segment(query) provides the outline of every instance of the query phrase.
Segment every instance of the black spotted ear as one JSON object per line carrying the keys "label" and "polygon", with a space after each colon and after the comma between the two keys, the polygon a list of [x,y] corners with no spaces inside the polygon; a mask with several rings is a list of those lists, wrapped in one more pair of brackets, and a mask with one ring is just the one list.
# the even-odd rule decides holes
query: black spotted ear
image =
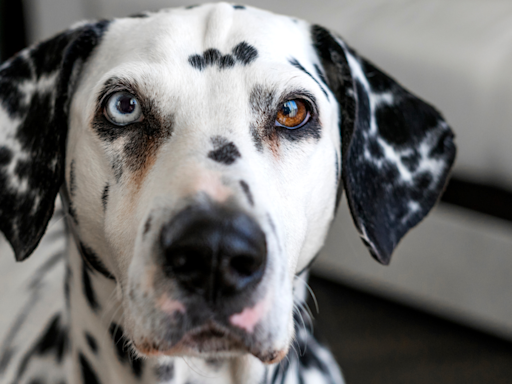
{"label": "black spotted ear", "polygon": [[98,43],[108,25],[107,20],[96,23],[82,25],[64,32],[51,39],[24,50],[0,66],[0,228],[13,248],[18,261],[27,258],[36,247],[40,240],[53,213],[55,199],[64,178],[64,168],[65,148],[68,126],[68,113],[69,103],[82,66]]}
{"label": "black spotted ear", "polygon": [[455,158],[456,149],[453,141],[454,135],[438,111],[403,88],[395,81],[358,55],[339,38],[320,26],[312,26],[312,40],[326,75],[329,86],[339,102],[341,118],[340,126],[342,142],[342,178],[352,216],[361,237],[375,259],[384,264],[388,264],[393,251],[406,232],[422,220],[436,203],[446,184],[449,172]]}

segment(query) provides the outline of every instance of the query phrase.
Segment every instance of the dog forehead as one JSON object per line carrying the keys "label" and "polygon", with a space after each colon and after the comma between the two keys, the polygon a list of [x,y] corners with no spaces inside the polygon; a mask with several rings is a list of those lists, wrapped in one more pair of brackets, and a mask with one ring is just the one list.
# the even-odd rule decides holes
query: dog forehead
{"label": "dog forehead", "polygon": [[189,9],[183,8],[164,10],[154,13],[148,13],[146,17],[116,19],[110,27],[103,44],[109,47],[109,59],[118,62],[140,59],[150,63],[160,63],[170,65],[188,65],[189,57],[196,54],[201,55],[208,50],[217,50],[221,55],[234,54],[233,49],[243,42],[256,50],[258,62],[287,62],[292,56],[303,60],[311,54],[312,49],[309,43],[309,26],[307,22],[250,7],[241,8],[225,3],[207,4]]}

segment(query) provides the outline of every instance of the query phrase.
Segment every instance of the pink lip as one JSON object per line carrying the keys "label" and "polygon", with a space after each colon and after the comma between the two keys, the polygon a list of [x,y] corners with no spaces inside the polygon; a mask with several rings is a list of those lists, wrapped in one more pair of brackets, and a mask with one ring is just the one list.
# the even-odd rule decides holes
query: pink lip
{"label": "pink lip", "polygon": [[235,314],[231,315],[229,319],[230,323],[235,326],[243,329],[250,334],[253,333],[254,329],[256,325],[266,314],[268,310],[270,300],[267,296],[266,298],[259,302],[251,308],[245,308],[242,312]]}

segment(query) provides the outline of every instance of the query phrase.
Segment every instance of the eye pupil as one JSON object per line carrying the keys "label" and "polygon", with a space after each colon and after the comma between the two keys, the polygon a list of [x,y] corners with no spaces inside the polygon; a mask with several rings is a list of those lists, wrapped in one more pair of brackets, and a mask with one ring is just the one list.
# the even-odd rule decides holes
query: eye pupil
{"label": "eye pupil", "polygon": [[118,111],[124,114],[129,114],[133,112],[135,110],[137,102],[134,98],[126,96],[123,96],[118,99],[116,107]]}
{"label": "eye pupil", "polygon": [[290,118],[292,118],[296,116],[298,110],[296,102],[292,100],[293,101],[287,101],[283,106],[282,110],[284,115],[285,115]]}
{"label": "eye pupil", "polygon": [[283,103],[280,109],[277,114],[276,119],[276,126],[284,127],[288,129],[296,129],[301,127],[309,121],[310,114],[307,107],[305,102],[299,99],[295,99],[293,100],[289,100]]}
{"label": "eye pupil", "polygon": [[142,109],[136,97],[130,93],[126,92],[117,92],[110,96],[107,100],[104,106],[103,113],[106,119],[111,123],[120,126],[125,126],[133,123],[142,121],[144,117],[142,113]]}

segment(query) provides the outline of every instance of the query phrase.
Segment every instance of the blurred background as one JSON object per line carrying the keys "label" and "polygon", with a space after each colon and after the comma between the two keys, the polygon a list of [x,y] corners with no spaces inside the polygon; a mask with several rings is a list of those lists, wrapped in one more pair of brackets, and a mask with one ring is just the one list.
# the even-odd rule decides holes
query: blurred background
{"label": "blurred background", "polygon": [[[389,267],[379,266],[370,256],[357,236],[344,200],[325,247],[314,266],[311,285],[317,296],[320,308],[315,329],[321,339],[323,334],[341,365],[349,384],[364,383],[512,383],[512,128],[512,94],[512,2],[491,0],[256,0],[243,3],[309,20],[338,32],[360,53],[412,91],[441,110],[457,135],[458,155],[452,178],[438,207],[401,242]],[[202,1],[144,0],[0,0],[0,62],[27,45],[46,38],[79,20],[120,17],[146,10],[197,4]]]}

